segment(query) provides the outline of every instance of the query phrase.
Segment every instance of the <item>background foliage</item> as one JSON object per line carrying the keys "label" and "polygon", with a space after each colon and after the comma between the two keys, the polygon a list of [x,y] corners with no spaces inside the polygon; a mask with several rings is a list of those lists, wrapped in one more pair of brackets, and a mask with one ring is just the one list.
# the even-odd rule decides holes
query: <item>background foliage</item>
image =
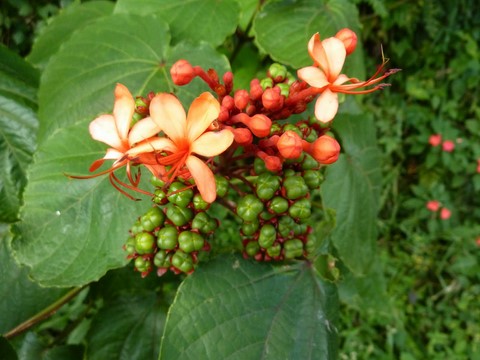
{"label": "background foliage", "polygon": [[[2,2],[0,59],[1,169],[2,277],[0,331],[4,334],[49,306],[68,301],[56,314],[20,336],[0,341],[0,353],[19,358],[158,358],[198,355],[215,348],[214,358],[227,357],[234,348],[244,350],[237,354],[254,357],[267,349],[266,357],[289,353],[291,358],[327,358],[335,358],[337,340],[339,359],[472,359],[480,357],[480,312],[476,304],[480,291],[480,236],[478,192],[480,188],[480,106],[478,102],[480,67],[480,6],[473,0],[452,2],[355,0],[351,1],[267,1],[261,8],[256,1],[223,1],[217,9],[215,1],[193,1],[187,10],[163,0],[135,1],[53,2],[25,1]],[[148,204],[129,204],[133,215],[109,211],[129,202],[113,192],[105,178],[66,183],[62,172],[83,172],[88,164],[103,153],[103,147],[88,140],[84,132],[94,115],[111,110],[111,84],[124,81],[137,95],[152,90],[175,91],[186,104],[203,88],[199,82],[176,90],[169,81],[168,67],[180,57],[221,72],[233,68],[238,88],[247,87],[252,76],[261,76],[272,59],[294,67],[310,64],[304,45],[313,31],[329,36],[345,25],[359,32],[363,45],[348,61],[350,75],[365,77],[364,59],[368,75],[381,60],[380,45],[393,66],[404,70],[391,79],[392,87],[383,92],[344,103],[334,129],[340,135],[344,153],[338,163],[328,169],[321,195],[326,206],[337,210],[336,227],[325,221],[315,230],[329,235],[328,251],[318,258],[314,270],[301,263],[284,266],[252,264],[230,254],[208,262],[183,282],[174,276],[140,279],[124,262],[121,247],[133,217]],[[224,327],[218,325],[216,316],[196,304],[231,304],[231,309],[222,313]],[[236,343],[218,347],[218,341],[236,329],[246,329]],[[434,133],[455,144],[452,152],[428,143]],[[433,199],[452,214],[446,219],[425,207]],[[346,223],[345,205],[359,218]],[[307,341],[307,333],[324,334],[321,341]],[[10,233],[7,225],[16,222],[22,201],[21,220]],[[212,8],[219,12],[219,21],[211,21]],[[338,340],[332,334],[330,326],[337,328]],[[260,298],[251,294],[278,294]],[[326,321],[313,322],[312,314]],[[324,279],[337,280],[336,287]]]}

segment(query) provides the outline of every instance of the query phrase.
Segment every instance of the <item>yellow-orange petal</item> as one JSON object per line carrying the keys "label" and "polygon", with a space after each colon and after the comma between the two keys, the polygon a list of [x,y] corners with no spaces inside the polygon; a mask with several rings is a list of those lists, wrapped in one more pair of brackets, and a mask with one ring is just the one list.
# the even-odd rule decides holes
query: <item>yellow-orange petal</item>
{"label": "yellow-orange petal", "polygon": [[130,146],[152,137],[158,134],[161,130],[160,126],[155,122],[153,121],[151,117],[147,117],[138,121],[131,129],[129,133],[128,138]]}
{"label": "yellow-orange petal", "polygon": [[198,189],[204,201],[211,203],[216,200],[216,187],[214,175],[207,165],[203,161],[198,158],[194,156],[190,155],[186,161],[186,165],[190,173],[193,178]]}
{"label": "yellow-orange petal", "polygon": [[122,84],[118,83],[115,89],[115,100],[113,112],[117,129],[119,135],[122,140],[127,140],[127,138],[130,126],[135,109],[135,102],[129,90]]}
{"label": "yellow-orange petal", "polygon": [[165,93],[160,93],[153,98],[150,104],[150,115],[153,120],[173,142],[183,141],[186,136],[186,113],[181,103],[174,95]]}
{"label": "yellow-orange petal", "polygon": [[187,135],[190,142],[192,142],[200,136],[211,124],[218,116],[220,111],[220,105],[217,99],[209,92],[204,92],[192,102],[187,115]]}
{"label": "yellow-orange petal", "polygon": [[325,51],[321,42],[320,39],[319,33],[315,33],[310,39],[308,45],[308,51],[310,56],[314,61],[314,65],[319,66],[326,71],[328,71],[328,63]]}
{"label": "yellow-orange petal", "polygon": [[203,156],[210,157],[218,155],[224,152],[232,143],[234,139],[234,134],[229,130],[223,130],[216,132],[209,132],[205,133],[192,143],[190,149],[191,152]]}
{"label": "yellow-orange petal", "polygon": [[101,115],[92,121],[89,125],[89,130],[91,137],[95,140],[100,141],[118,150],[122,151],[126,150],[124,145],[117,131],[114,117],[111,115]]}
{"label": "yellow-orange petal", "polygon": [[340,74],[334,82],[334,85],[341,85],[346,82],[351,81],[352,79],[348,77],[348,76],[344,74]]}
{"label": "yellow-orange petal", "polygon": [[177,152],[178,150],[175,144],[169,139],[161,137],[154,137],[140,143],[135,146],[127,151],[126,154],[130,156],[130,157],[138,155],[143,153],[147,153],[155,151],[164,151]]}
{"label": "yellow-orange petal", "polygon": [[334,37],[330,37],[322,41],[323,48],[326,54],[328,65],[328,70],[324,69],[329,80],[333,82],[340,74],[344,64],[346,56],[346,50],[344,45],[342,41]]}
{"label": "yellow-orange petal", "polygon": [[310,86],[318,88],[322,88],[329,84],[328,80],[325,74],[322,70],[317,67],[309,66],[310,67],[305,67],[298,70],[297,73],[298,77],[309,84]]}
{"label": "yellow-orange petal", "polygon": [[325,123],[331,121],[335,116],[338,110],[338,94],[326,89],[318,98],[315,105],[315,117],[321,122]]}

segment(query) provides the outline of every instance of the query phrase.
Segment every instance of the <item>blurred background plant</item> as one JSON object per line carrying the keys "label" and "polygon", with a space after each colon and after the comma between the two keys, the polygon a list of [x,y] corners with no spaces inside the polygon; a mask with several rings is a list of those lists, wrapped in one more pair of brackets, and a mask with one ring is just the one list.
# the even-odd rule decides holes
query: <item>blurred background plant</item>
{"label": "blurred background plant", "polygon": [[[480,86],[480,2],[473,0],[445,1],[441,2],[398,0],[353,0],[359,11],[362,28],[361,37],[367,56],[367,68],[374,68],[382,54],[379,44],[395,66],[404,69],[391,80],[393,86],[378,96],[364,96],[363,105],[374,115],[382,158],[383,181],[381,211],[378,219],[379,235],[379,256],[373,270],[362,279],[345,276],[340,287],[342,306],[339,326],[341,359],[476,359],[480,358],[480,244],[480,108],[479,100]],[[0,5],[0,41],[23,57],[29,53],[34,39],[52,17],[73,1],[45,1],[7,0]],[[102,306],[90,301],[101,285],[87,291],[43,326],[41,334],[48,343],[59,342],[59,336],[70,337],[70,344],[80,343],[89,325],[87,314],[94,314]],[[159,289],[171,296],[177,287]],[[35,346],[39,340],[32,338],[25,346]]]}

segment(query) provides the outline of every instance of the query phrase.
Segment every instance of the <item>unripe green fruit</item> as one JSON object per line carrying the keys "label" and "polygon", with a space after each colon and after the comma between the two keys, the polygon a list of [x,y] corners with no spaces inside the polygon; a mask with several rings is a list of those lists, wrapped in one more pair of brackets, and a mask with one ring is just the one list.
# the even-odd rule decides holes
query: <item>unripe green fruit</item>
{"label": "unripe green fruit", "polygon": [[294,132],[302,138],[303,138],[303,134],[299,128],[296,125],[287,123],[287,124],[284,125],[283,130],[284,132],[289,130]]}
{"label": "unripe green fruit", "polygon": [[150,260],[146,259],[145,259],[142,257],[137,257],[134,262],[135,268],[140,272],[148,272],[151,268],[151,264]]}
{"label": "unripe green fruit", "polygon": [[136,221],[130,230],[133,235],[135,235],[139,233],[144,231],[144,230],[141,224],[140,219]]}
{"label": "unripe green fruit", "polygon": [[218,197],[224,197],[227,193],[229,188],[229,184],[228,180],[224,177],[219,175],[215,175],[216,191]]}
{"label": "unripe green fruit", "polygon": [[259,215],[262,220],[268,221],[275,217],[276,215],[271,213],[267,211],[262,211],[260,215]]}
{"label": "unripe green fruit", "polygon": [[284,255],[286,259],[292,259],[297,257],[301,257],[303,254],[303,245],[304,245],[302,241],[298,239],[293,239],[291,240],[287,240],[284,244]]}
{"label": "unripe green fruit", "polygon": [[156,206],[148,210],[140,219],[141,224],[144,230],[148,232],[152,231],[157,227],[163,225],[164,219],[165,221],[165,216],[163,212]]}
{"label": "unripe green fruit", "polygon": [[153,261],[155,266],[161,268],[167,268],[171,266],[171,262],[170,255],[165,252],[167,251],[161,250],[156,253],[154,258]]}
{"label": "unripe green fruit", "polygon": [[255,241],[249,241],[245,247],[245,251],[250,257],[254,257],[260,250],[260,248],[259,244]]}
{"label": "unripe green fruit", "polygon": [[268,200],[273,197],[280,187],[280,178],[275,175],[267,173],[262,173],[264,174],[259,175],[256,181],[255,188],[256,186],[256,191],[258,198],[264,200]]}
{"label": "unripe green fruit", "polygon": [[288,177],[296,176],[297,174],[297,172],[295,170],[291,169],[286,169],[284,172],[283,177],[284,179]]}
{"label": "unripe green fruit", "polygon": [[162,180],[154,176],[152,176],[151,180],[151,184],[156,187],[158,188],[162,188],[165,184],[166,183]]}
{"label": "unripe green fruit", "polygon": [[257,219],[258,215],[263,211],[264,206],[262,201],[253,195],[249,194],[244,197],[240,199],[237,208],[237,214],[244,220],[248,222],[252,222]]}
{"label": "unripe green fruit", "polygon": [[278,222],[278,231],[281,236],[286,239],[291,238],[295,235],[293,230],[296,225],[295,221],[289,216],[281,216]]}
{"label": "unripe green fruit", "polygon": [[197,210],[204,210],[208,209],[209,205],[209,203],[208,203],[204,200],[203,199],[200,194],[195,194],[193,198],[193,205],[196,211]]}
{"label": "unripe green fruit", "polygon": [[208,214],[204,212],[201,212],[196,215],[192,221],[192,229],[197,229],[201,232],[205,234],[207,234],[211,233],[216,230],[216,229],[218,225],[215,219],[211,218]]}
{"label": "unripe green fruit", "polygon": [[289,204],[288,200],[282,197],[278,196],[275,196],[268,205],[269,210],[275,213],[275,214],[279,214],[283,213],[288,210]]}
{"label": "unripe green fruit", "polygon": [[171,264],[176,268],[183,272],[187,273],[193,269],[193,260],[191,256],[181,251],[176,251],[173,255],[171,259]]}
{"label": "unripe green fruit", "polygon": [[154,192],[154,196],[152,200],[154,203],[158,204],[162,204],[166,203],[166,193],[161,189],[156,189]]}
{"label": "unripe green fruit", "polygon": [[249,236],[253,235],[258,229],[259,228],[259,224],[258,220],[255,219],[254,221],[250,222],[244,222],[242,225],[242,231],[244,235]]}
{"label": "unripe green fruit", "polygon": [[319,169],[319,164],[311,155],[307,154],[306,153],[303,161],[302,164],[302,169],[305,170]]}
{"label": "unripe green fruit", "polygon": [[303,175],[305,182],[310,189],[318,189],[323,180],[323,176],[320,171],[316,170],[306,170]]}
{"label": "unripe green fruit", "polygon": [[189,208],[180,207],[174,204],[169,203],[166,207],[167,211],[166,213],[167,217],[174,225],[178,226],[182,226],[188,223],[193,217],[193,213],[191,209]]}
{"label": "unripe green fruit", "polygon": [[284,189],[285,187],[286,197],[291,200],[306,196],[309,190],[309,189],[304,180],[301,176],[292,176],[285,178],[283,185]]}
{"label": "unripe green fruit", "polygon": [[275,86],[278,86],[280,88],[281,92],[280,92],[282,96],[284,96],[286,99],[289,95],[290,86],[288,84],[284,83],[279,83]]}
{"label": "unripe green fruit", "polygon": [[281,252],[281,245],[278,243],[277,243],[268,248],[266,252],[270,257],[274,258],[279,256]]}
{"label": "unripe green fruit", "polygon": [[255,158],[254,161],[254,172],[258,175],[269,171],[266,168],[265,163],[262,159],[258,158]]}
{"label": "unripe green fruit", "polygon": [[297,201],[293,204],[290,206],[289,210],[288,210],[291,217],[295,219],[299,219],[303,220],[309,218],[311,215],[311,203],[309,199],[304,198]]}
{"label": "unripe green fruit", "polygon": [[270,78],[265,78],[260,81],[260,84],[263,90],[267,89],[268,88],[272,88],[274,84],[273,85],[273,80]]}
{"label": "unripe green fruit", "polygon": [[135,249],[135,238],[133,237],[129,237],[125,245],[125,251],[130,255],[131,255],[135,254],[136,250]]}
{"label": "unripe green fruit", "polygon": [[276,133],[281,131],[282,129],[282,125],[281,125],[277,123],[272,123],[272,125],[270,131],[270,135],[272,135]]}
{"label": "unripe green fruit", "polygon": [[144,232],[137,234],[135,237],[135,249],[138,254],[148,254],[153,253],[154,246],[155,242],[154,236],[149,233]]}
{"label": "unripe green fruit", "polygon": [[157,244],[160,249],[165,249],[169,250],[173,249],[177,246],[178,242],[178,231],[175,226],[168,225],[159,230],[157,237]]}
{"label": "unripe green fruit", "polygon": [[260,230],[260,232],[258,240],[259,245],[263,248],[268,248],[272,246],[276,239],[276,232],[275,227],[271,224],[264,224]]}
{"label": "unripe green fruit", "polygon": [[168,193],[168,201],[177,205],[181,207],[185,207],[190,204],[193,197],[193,191],[191,188],[187,188],[187,186],[181,182],[175,181],[169,186]]}
{"label": "unripe green fruit", "polygon": [[275,80],[277,82],[282,82],[285,78],[287,75],[287,69],[286,67],[282,65],[277,63],[274,63],[269,67],[268,72],[271,78]]}
{"label": "unripe green fruit", "polygon": [[194,251],[199,251],[204,247],[205,241],[203,237],[199,234],[195,232],[189,231],[184,231],[178,235],[178,241],[180,249],[186,253],[190,253]]}

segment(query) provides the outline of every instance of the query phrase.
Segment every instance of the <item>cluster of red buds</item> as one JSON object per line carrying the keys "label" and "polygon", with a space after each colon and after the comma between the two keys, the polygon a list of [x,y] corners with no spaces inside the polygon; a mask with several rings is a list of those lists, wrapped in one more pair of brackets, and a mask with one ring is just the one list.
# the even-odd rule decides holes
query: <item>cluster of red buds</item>
{"label": "cluster of red buds", "polygon": [[[385,60],[371,79],[363,81],[340,74],[345,58],[355,50],[357,38],[353,31],[344,28],[333,37],[321,41],[318,34],[313,35],[307,46],[314,65],[297,70],[298,80],[282,64],[271,64],[264,79],[253,78],[248,89],[234,90],[234,77],[231,71],[220,76],[214,69],[206,70],[183,59],[173,65],[170,71],[175,86],[184,86],[196,78],[202,79],[212,91],[204,93],[194,100],[187,114],[176,97],[172,94],[152,93],[134,100],[124,85],[117,85],[113,115],[102,115],[90,124],[91,137],[111,145],[106,155],[92,164],[91,170],[97,169],[106,158],[115,160],[111,169],[88,177],[109,173],[112,185],[131,198],[126,189],[151,195],[154,206],[134,224],[125,248],[129,257],[135,259],[135,268],[145,276],[156,266],[158,276],[168,271],[190,273],[198,263],[198,253],[209,250],[208,238],[213,236],[219,224],[208,212],[211,203],[218,199],[239,221],[244,256],[261,261],[281,260],[307,257],[317,240],[312,232],[313,197],[317,194],[323,179],[322,168],[338,159],[341,150],[339,142],[330,133],[329,126],[338,109],[338,93],[352,94],[372,92],[387,86],[380,81],[398,70],[383,71]],[[145,166],[152,174],[155,191],[138,190],[139,178],[131,174],[131,167]],[[315,100],[315,115],[293,123],[291,115],[304,113],[308,104]],[[127,167],[128,183],[121,181],[113,172],[123,166]]]}

